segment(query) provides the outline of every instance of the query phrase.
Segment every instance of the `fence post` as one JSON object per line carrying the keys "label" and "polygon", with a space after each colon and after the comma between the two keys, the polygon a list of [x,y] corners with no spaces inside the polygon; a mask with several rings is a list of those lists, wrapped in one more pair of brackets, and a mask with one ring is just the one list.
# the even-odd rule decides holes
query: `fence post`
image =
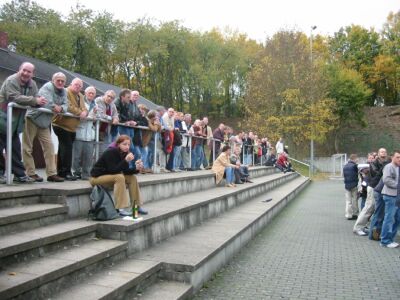
{"label": "fence post", "polygon": [[99,135],[100,123],[100,119],[96,119],[95,132],[95,139],[96,145],[95,152],[95,156],[96,162],[99,158]]}
{"label": "fence post", "polygon": [[189,159],[190,169],[192,169],[192,136],[189,136]]}
{"label": "fence post", "polygon": [[157,143],[159,138],[159,134],[157,131],[154,136],[154,148],[153,165],[153,172],[156,173],[157,169]]}
{"label": "fence post", "polygon": [[213,163],[215,160],[215,140],[213,137],[213,141],[212,139],[213,143],[212,151]]}
{"label": "fence post", "polygon": [[12,121],[13,103],[9,103],[7,106],[7,133],[6,158],[6,181],[7,185],[11,185],[12,179],[11,181],[12,165]]}

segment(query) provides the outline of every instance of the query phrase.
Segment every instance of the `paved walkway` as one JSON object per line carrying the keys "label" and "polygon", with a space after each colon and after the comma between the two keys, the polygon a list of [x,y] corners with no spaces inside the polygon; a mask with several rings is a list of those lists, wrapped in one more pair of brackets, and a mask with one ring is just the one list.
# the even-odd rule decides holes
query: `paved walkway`
{"label": "paved walkway", "polygon": [[324,181],[313,183],[279,215],[219,273],[198,293],[195,299],[353,299],[400,299],[400,249],[381,248],[378,242],[368,240],[368,238],[356,236],[351,232],[355,221],[349,221],[344,218],[344,200],[343,185],[341,181]]}

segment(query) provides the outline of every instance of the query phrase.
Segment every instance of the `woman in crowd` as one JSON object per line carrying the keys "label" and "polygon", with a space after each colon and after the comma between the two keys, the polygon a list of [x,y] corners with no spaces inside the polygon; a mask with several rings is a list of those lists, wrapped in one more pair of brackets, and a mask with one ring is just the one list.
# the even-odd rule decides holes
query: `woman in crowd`
{"label": "woman in crowd", "polygon": [[136,161],[136,168],[130,168],[128,163],[134,160],[134,155],[129,151],[131,142],[130,137],[126,135],[120,135],[115,142],[115,147],[109,147],[101,156],[92,168],[90,182],[92,186],[97,185],[102,185],[106,187],[114,188],[115,207],[119,211],[120,215],[130,215],[132,212],[132,208],[128,211],[122,209],[130,207],[126,191],[126,184],[128,188],[131,206],[135,203],[138,207],[139,214],[148,214],[142,207],[142,201],[136,176],[133,174],[144,168],[140,160]]}
{"label": "woman in crowd", "polygon": [[239,168],[239,166],[230,163],[230,151],[231,147],[229,145],[225,145],[222,149],[220,154],[213,164],[212,169],[216,176],[216,184],[220,184],[219,183],[225,176],[226,178],[226,186],[229,187],[235,187],[234,180],[235,180],[234,171],[235,168]]}

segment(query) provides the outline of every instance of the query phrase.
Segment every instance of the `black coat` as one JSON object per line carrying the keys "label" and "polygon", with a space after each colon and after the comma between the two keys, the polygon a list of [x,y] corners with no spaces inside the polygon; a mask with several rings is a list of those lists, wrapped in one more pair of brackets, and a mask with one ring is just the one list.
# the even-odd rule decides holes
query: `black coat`
{"label": "black coat", "polygon": [[132,174],[137,173],[136,169],[130,169],[129,164],[125,159],[127,153],[123,153],[117,148],[108,148],[101,156],[98,160],[93,167],[91,171],[91,177],[98,177],[104,175],[117,174],[122,173],[128,175]]}
{"label": "black coat", "polygon": [[344,166],[343,171],[343,172],[345,187],[346,190],[350,190],[357,186],[358,184],[358,168],[356,163],[352,161],[350,161]]}

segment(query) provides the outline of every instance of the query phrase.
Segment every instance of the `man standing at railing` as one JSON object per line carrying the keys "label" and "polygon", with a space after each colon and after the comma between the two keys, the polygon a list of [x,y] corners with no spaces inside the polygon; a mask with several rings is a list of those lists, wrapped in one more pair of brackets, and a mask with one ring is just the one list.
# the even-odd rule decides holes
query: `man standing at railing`
{"label": "man standing at railing", "polygon": [[[7,106],[10,102],[14,102],[20,105],[36,107],[45,105],[48,101],[43,97],[38,95],[38,90],[35,82],[32,78],[34,73],[34,65],[28,62],[24,62],[20,67],[17,73],[8,77],[4,82],[0,90],[0,176],[0,183],[5,183],[6,181],[4,176],[5,166],[5,161],[3,156],[3,152],[7,144],[7,134],[6,130],[7,126]],[[21,154],[21,145],[19,137],[19,134],[23,131],[25,111],[17,108],[13,110],[12,123],[12,164],[11,168],[14,175],[14,182],[23,183],[33,183],[35,180],[25,174],[25,169],[22,163]]]}
{"label": "man standing at railing", "polygon": [[[97,106],[97,116],[106,121],[109,122],[116,126],[119,122],[119,118],[117,110],[114,101],[116,95],[113,90],[107,90],[104,95],[95,99],[95,102]],[[100,139],[103,143],[100,148],[99,156],[104,152],[113,141],[111,129],[111,125],[103,121],[100,126]]]}
{"label": "man standing at railing", "polygon": [[222,141],[223,143],[224,137],[225,126],[222,122],[213,132],[213,138],[217,140],[215,141],[214,146],[216,147],[211,147],[210,160],[210,165],[212,165],[213,159],[213,154],[215,158],[216,159],[219,154],[221,146]]}
{"label": "man standing at railing", "polygon": [[[23,161],[28,176],[32,178],[37,182],[42,182],[43,178],[36,174],[35,164],[33,156],[33,142],[36,136],[37,137],[41,145],[46,166],[47,181],[52,182],[64,182],[63,178],[57,175],[57,170],[55,162],[55,156],[53,143],[51,137],[51,133],[50,128],[53,116],[53,114],[33,109],[28,109],[25,120],[25,126],[23,134]],[[44,107],[55,113],[62,113],[67,111],[68,107],[66,90],[63,88],[66,82],[66,78],[65,74],[59,72],[52,75],[52,80],[41,87],[38,94],[46,98],[48,102]]]}
{"label": "man standing at railing", "polygon": [[78,179],[71,173],[73,144],[76,136],[76,130],[80,122],[80,119],[85,119],[88,115],[88,111],[85,104],[83,95],[80,92],[83,87],[83,83],[81,79],[75,77],[67,89],[68,108],[68,112],[77,117],[73,117],[56,115],[53,120],[53,129],[58,138],[59,144],[57,163],[58,176],[65,178],[65,180],[73,181]]}
{"label": "man standing at railing", "polygon": [[203,133],[206,137],[208,139],[204,140],[203,147],[203,154],[204,152],[203,159],[203,167],[206,169],[210,169],[212,168],[208,165],[212,164],[212,150],[211,153],[210,158],[208,161],[207,158],[205,148],[206,145],[211,151],[212,147],[213,141],[212,142],[213,134],[211,127],[207,124],[209,123],[208,117],[203,117],[203,121],[202,119],[204,125],[202,129]]}

